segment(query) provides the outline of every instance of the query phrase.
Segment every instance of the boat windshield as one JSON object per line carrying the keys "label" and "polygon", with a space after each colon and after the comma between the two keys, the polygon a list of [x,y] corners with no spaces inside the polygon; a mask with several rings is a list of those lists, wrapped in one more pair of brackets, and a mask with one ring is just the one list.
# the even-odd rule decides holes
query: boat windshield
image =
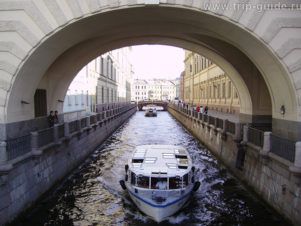
{"label": "boat windshield", "polygon": [[167,178],[163,178],[153,177],[151,179],[151,189],[153,189],[166,190],[167,188]]}
{"label": "boat windshield", "polygon": [[182,188],[182,178],[178,176],[176,177],[170,177],[169,180],[169,189],[178,189]]}
{"label": "boat windshield", "polygon": [[151,178],[142,175],[138,175],[137,178],[137,186],[143,188],[149,188],[149,179]]}
{"label": "boat windshield", "polygon": [[[151,177],[140,175],[136,175],[135,173],[131,172],[131,184],[138,187],[142,188],[164,190],[170,189],[171,190],[176,189],[180,189],[184,187],[188,186],[189,182],[189,176],[190,175],[186,174],[182,177],[178,176],[165,178],[159,177]],[[151,179],[151,184],[150,182]]]}

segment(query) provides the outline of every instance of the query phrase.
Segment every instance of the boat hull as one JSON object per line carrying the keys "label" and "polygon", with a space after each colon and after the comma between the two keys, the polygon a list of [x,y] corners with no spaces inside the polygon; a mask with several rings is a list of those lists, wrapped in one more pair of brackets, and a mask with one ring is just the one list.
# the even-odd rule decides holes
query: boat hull
{"label": "boat hull", "polygon": [[131,198],[138,208],[144,213],[149,216],[154,220],[157,222],[160,222],[164,220],[168,217],[171,216],[180,210],[187,202],[190,198],[194,190],[190,189],[182,196],[176,198],[176,199],[159,204],[156,203],[151,201],[151,200],[146,198],[142,195],[140,196],[133,191],[129,188],[128,187],[128,191]]}

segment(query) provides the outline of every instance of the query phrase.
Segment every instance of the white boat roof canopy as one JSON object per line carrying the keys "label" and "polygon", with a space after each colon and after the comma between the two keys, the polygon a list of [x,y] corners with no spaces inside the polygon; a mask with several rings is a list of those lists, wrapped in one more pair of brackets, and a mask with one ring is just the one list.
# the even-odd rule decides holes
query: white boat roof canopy
{"label": "white boat roof canopy", "polygon": [[192,163],[191,159],[187,150],[181,146],[169,145],[140,145],[142,146],[137,146],[132,155],[132,157],[129,161],[129,169],[137,175],[149,176],[158,177],[173,177],[178,176],[182,177],[190,171],[191,171]]}

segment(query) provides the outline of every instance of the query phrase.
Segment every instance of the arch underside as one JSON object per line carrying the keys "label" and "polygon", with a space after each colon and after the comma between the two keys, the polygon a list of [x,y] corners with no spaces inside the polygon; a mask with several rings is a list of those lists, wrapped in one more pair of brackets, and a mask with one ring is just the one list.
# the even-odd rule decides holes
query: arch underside
{"label": "arch underside", "polygon": [[[281,64],[265,44],[256,38],[248,31],[222,18],[207,13],[186,9],[167,7],[136,7],[128,9],[114,10],[110,12],[96,14],[92,16],[80,19],[59,30],[41,43],[28,57],[18,72],[10,93],[6,110],[6,123],[32,119],[34,115],[34,104],[24,105],[20,104],[21,99],[33,104],[34,91],[38,88],[43,88],[47,90],[48,109],[62,109],[62,104],[57,101],[64,98],[69,85],[79,70],[91,60],[108,51],[125,46],[143,44],[165,44],[183,48],[195,52],[208,58],[221,67],[230,78],[238,90],[240,101],[242,120],[251,122],[255,120],[264,121],[272,118],[283,118],[278,109],[285,102],[287,113],[285,117],[289,120],[297,120],[296,100],[291,84],[285,70]],[[279,86],[283,91],[279,94]]]}

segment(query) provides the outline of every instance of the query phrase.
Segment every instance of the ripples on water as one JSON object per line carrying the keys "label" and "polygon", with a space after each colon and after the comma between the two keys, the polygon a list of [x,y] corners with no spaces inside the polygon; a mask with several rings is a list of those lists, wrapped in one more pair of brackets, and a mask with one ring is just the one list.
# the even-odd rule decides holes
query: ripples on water
{"label": "ripples on water", "polygon": [[[131,119],[116,132],[100,147],[77,169],[57,187],[51,191],[36,205],[21,216],[11,225],[42,225],[46,226],[59,225],[73,225],[77,226],[94,225],[172,225],[206,225],[210,226],[217,225],[222,226],[269,225],[280,226],[289,225],[281,217],[267,208],[249,192],[234,178],[229,173],[206,149],[166,112],[159,112],[157,118],[145,118],[143,112],[137,112]],[[137,209],[125,191],[121,189],[118,181],[124,177],[124,166],[135,146],[144,144],[161,144],[182,145],[188,149],[195,165],[198,170],[198,175],[201,186],[188,205],[176,214],[160,224],[157,224]]]}

